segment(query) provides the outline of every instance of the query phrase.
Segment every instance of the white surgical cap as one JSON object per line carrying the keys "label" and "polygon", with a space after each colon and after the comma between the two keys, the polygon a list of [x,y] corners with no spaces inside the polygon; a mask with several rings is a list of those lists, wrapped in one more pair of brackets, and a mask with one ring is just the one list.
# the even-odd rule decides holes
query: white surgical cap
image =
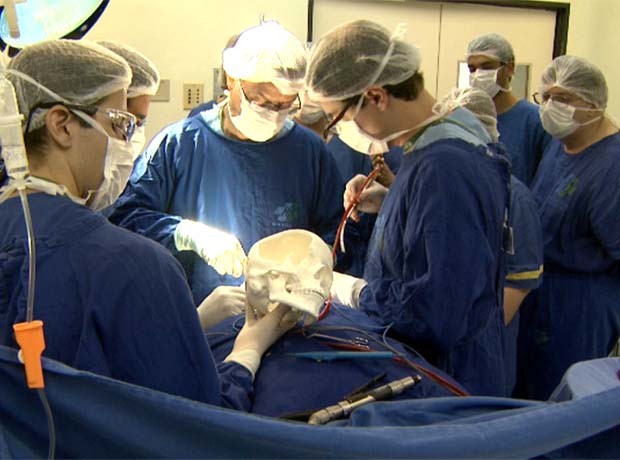
{"label": "white surgical cap", "polygon": [[[93,42],[68,40],[50,40],[26,47],[10,62],[8,69],[20,72],[27,75],[38,83],[57,94],[66,101],[76,104],[91,105],[116,92],[128,88],[132,75],[129,65],[116,54]],[[7,75],[15,87],[20,112],[28,117],[32,109],[39,104],[58,101],[58,99],[15,74],[9,73]],[[33,117],[30,124],[30,131],[44,125],[43,117]]]}
{"label": "white surgical cap", "polygon": [[241,33],[233,46],[224,50],[222,56],[223,69],[230,77],[258,83],[267,82],[274,84],[280,93],[288,95],[300,93],[305,85],[303,80],[306,69],[306,49],[303,43],[276,21],[266,21]]}
{"label": "white surgical cap", "polygon": [[467,58],[474,56],[485,56],[494,59],[503,63],[507,63],[514,60],[514,52],[510,43],[503,37],[495,33],[485,34],[472,40],[467,47]]}
{"label": "white surgical cap", "polygon": [[499,138],[499,133],[497,129],[497,116],[495,104],[490,96],[484,91],[478,88],[470,87],[461,89],[455,88],[448,93],[436,106],[435,111],[446,112],[458,107],[465,108],[474,114],[482,123],[493,142],[497,142]]}
{"label": "white surgical cap", "polygon": [[145,95],[154,96],[158,89],[160,81],[160,75],[158,70],[154,63],[145,56],[135,49],[125,44],[109,41],[101,41],[96,42],[122,57],[129,65],[132,71],[133,76],[128,90],[127,97],[132,98]]}
{"label": "white surgical cap", "polygon": [[373,85],[381,86],[398,84],[411,77],[420,69],[421,55],[417,48],[401,40],[402,29],[392,36],[388,30],[378,24],[364,20],[357,20],[337,26],[320,39],[312,49],[306,77],[306,83],[310,97],[317,101],[341,101],[361,94]]}
{"label": "white surgical cap", "polygon": [[565,55],[555,58],[547,67],[542,74],[540,92],[544,93],[553,87],[558,87],[572,93],[593,104],[600,109],[606,109],[608,98],[608,90],[605,78],[600,69],[583,58]]}

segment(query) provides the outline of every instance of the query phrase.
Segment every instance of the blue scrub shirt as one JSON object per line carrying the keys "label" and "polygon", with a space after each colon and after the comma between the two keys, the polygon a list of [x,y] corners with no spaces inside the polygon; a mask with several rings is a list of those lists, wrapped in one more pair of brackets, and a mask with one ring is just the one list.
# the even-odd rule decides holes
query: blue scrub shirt
{"label": "blue scrub shirt", "polygon": [[[301,228],[315,232],[329,244],[333,242],[343,211],[342,194],[344,183],[332,158],[321,139],[309,130],[292,122],[273,140],[263,143],[245,142],[225,137],[221,131],[218,115],[220,106],[196,116],[179,121],[160,132],[151,142],[137,162],[125,192],[115,204],[110,220],[116,224],[158,241],[178,257],[186,271],[197,306],[218,285],[240,285],[244,279],[220,275],[191,251],[177,252],[174,241],[174,232],[181,219],[193,219],[236,235],[247,253],[255,242],[274,233],[293,228]],[[356,225],[347,225],[346,242],[347,254],[338,256],[337,267],[344,271],[354,258],[359,241]]]}
{"label": "blue scrub shirt", "polygon": [[[60,361],[73,367],[164,392],[211,404],[247,410],[252,402],[252,379],[248,370],[236,363],[226,363],[216,366],[200,326],[189,288],[180,265],[164,248],[145,238],[112,225],[102,216],[64,197],[36,193],[28,195],[36,243],[36,288],[34,318],[43,321],[46,346],[43,356]],[[28,276],[28,262],[26,228],[19,198],[11,198],[0,205],[0,344],[17,348],[11,325],[25,320]]]}
{"label": "blue scrub shirt", "polygon": [[607,356],[620,335],[620,208],[620,134],[613,134],[599,141],[578,154],[567,154],[560,140],[554,140],[547,151],[533,185],[533,193],[539,208],[543,232],[545,273],[540,288],[528,296],[521,310],[522,329],[519,338],[519,370],[516,394],[534,399],[547,399],[568,367],[575,362]]}

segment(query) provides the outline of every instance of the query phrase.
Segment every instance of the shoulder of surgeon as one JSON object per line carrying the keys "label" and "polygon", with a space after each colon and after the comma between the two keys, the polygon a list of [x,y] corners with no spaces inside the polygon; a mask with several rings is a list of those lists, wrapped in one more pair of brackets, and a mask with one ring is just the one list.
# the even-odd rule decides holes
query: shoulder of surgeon
{"label": "shoulder of surgeon", "polygon": [[[212,129],[211,125],[213,118],[217,116],[218,107],[214,107],[195,115],[170,124],[161,129],[151,140],[146,149],[147,155],[152,156],[157,150],[175,148],[178,146],[196,146],[210,138],[227,139]],[[289,142],[298,143],[302,141],[307,150],[326,150],[325,145],[321,137],[309,129],[304,126],[294,122],[293,127],[285,134],[271,141],[257,144],[258,145],[268,145],[274,143]]]}
{"label": "shoulder of surgeon", "polygon": [[[59,245],[67,244],[68,257],[75,260],[75,266],[97,266],[97,271],[111,273],[130,273],[132,279],[128,281],[140,286],[139,280],[163,277],[166,272],[177,271],[182,277],[182,270],[174,257],[163,246],[143,236],[110,223],[104,216],[87,208],[60,197],[49,197],[64,201],[55,207],[57,212],[49,213],[43,226],[48,228],[47,234],[57,235]],[[158,278],[158,282],[165,281]]]}

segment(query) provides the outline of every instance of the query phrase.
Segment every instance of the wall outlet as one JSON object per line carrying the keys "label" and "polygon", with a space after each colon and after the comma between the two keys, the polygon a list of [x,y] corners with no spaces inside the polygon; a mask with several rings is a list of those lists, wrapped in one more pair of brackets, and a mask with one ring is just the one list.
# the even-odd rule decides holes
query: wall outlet
{"label": "wall outlet", "polygon": [[204,97],[204,84],[200,83],[183,83],[183,110],[191,110],[197,106],[203,103]]}

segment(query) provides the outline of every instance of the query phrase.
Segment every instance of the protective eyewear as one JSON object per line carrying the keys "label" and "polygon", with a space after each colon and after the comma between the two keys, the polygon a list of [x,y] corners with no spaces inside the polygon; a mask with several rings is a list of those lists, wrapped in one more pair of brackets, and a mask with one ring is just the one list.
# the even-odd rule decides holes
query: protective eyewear
{"label": "protective eyewear", "polygon": [[[337,123],[341,121],[344,116],[349,109],[349,108],[353,106],[354,102],[350,101],[345,104],[343,109],[330,121],[323,131],[323,139],[326,140],[329,136],[330,132],[333,132]],[[329,114],[325,116],[329,119]]]}
{"label": "protective eyewear", "polygon": [[301,109],[301,101],[299,95],[297,95],[295,100],[290,103],[282,104],[267,102],[257,102],[253,99],[249,97],[243,87],[243,86],[240,80],[239,84],[241,91],[246,99],[248,100],[251,105],[264,109],[275,112],[279,112],[283,110],[288,110],[289,114],[293,115]]}
{"label": "protective eyewear", "polygon": [[92,117],[98,112],[106,116],[111,122],[114,132],[126,141],[130,141],[135,131],[137,124],[137,119],[133,114],[119,109],[103,108],[95,106],[77,105],[58,102],[40,103],[31,110],[26,127],[26,133],[28,130],[32,115],[37,109],[49,109],[57,105],[61,105],[70,110],[80,111]]}
{"label": "protective eyewear", "polygon": [[533,100],[536,104],[541,105],[551,99],[557,102],[564,104],[570,105],[577,100],[574,96],[543,93],[543,94],[537,92],[532,95]]}

